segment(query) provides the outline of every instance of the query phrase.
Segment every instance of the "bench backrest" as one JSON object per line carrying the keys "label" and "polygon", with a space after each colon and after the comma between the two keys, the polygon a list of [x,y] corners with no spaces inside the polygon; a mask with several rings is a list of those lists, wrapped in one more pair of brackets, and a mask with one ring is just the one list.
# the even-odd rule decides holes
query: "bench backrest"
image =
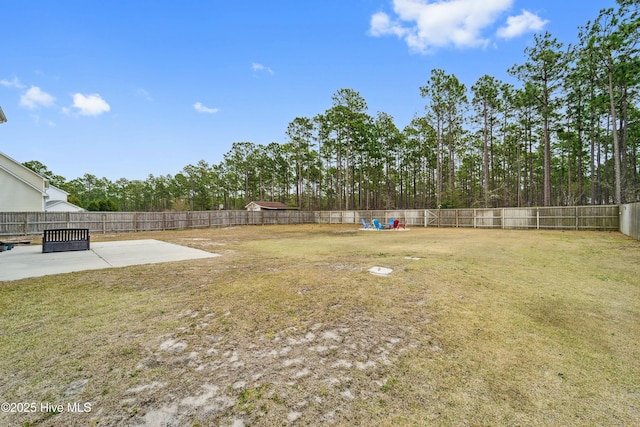
{"label": "bench backrest", "polygon": [[89,239],[89,229],[52,229],[48,230],[44,230],[43,242],[58,242],[81,241],[85,241]]}

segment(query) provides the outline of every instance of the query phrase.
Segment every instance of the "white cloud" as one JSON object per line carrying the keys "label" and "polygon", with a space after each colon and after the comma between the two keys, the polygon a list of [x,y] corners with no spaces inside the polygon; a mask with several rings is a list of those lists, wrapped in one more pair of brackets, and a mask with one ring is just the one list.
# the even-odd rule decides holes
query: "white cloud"
{"label": "white cloud", "polygon": [[214,114],[220,111],[218,108],[211,108],[204,106],[201,102],[197,102],[193,104],[194,109],[199,112],[202,113]]}
{"label": "white cloud", "polygon": [[378,12],[371,17],[370,26],[370,34],[374,36],[380,36],[392,34],[402,38],[411,31],[407,28],[402,27],[399,23],[392,23],[389,16],[383,12]]}
{"label": "white cloud", "polygon": [[0,81],[0,86],[10,87],[14,87],[20,89],[24,88],[25,86],[21,84],[17,78],[18,77],[14,77],[12,80],[2,79]]}
{"label": "white cloud", "polygon": [[49,107],[54,105],[55,98],[51,95],[43,91],[37,86],[33,86],[25,92],[20,98],[20,106],[33,110],[39,107]]}
{"label": "white cloud", "polygon": [[548,22],[548,20],[543,20],[538,16],[524,9],[521,14],[517,16],[512,16],[508,17],[506,26],[500,27],[497,31],[497,36],[506,39],[514,38],[531,31],[540,31]]}
{"label": "white cloud", "polygon": [[396,36],[404,40],[411,50],[423,53],[430,52],[443,47],[453,46],[459,48],[488,46],[489,40],[482,36],[482,31],[495,23],[499,16],[511,7],[513,0],[456,0],[440,1],[418,0],[393,0],[393,7],[396,18],[392,18],[384,12],[378,12],[371,17],[369,34],[378,37],[388,35]]}
{"label": "white cloud", "polygon": [[135,92],[137,96],[139,96],[145,99],[149,102],[153,102],[154,101],[153,97],[149,94],[149,92],[144,89],[140,88],[137,88]]}
{"label": "white cloud", "polygon": [[273,75],[275,74],[273,70],[271,68],[259,63],[252,63],[252,68],[254,72],[265,72],[271,75]]}
{"label": "white cloud", "polygon": [[103,113],[110,111],[110,105],[98,94],[85,95],[80,93],[73,94],[73,103],[72,107],[78,109],[80,115],[93,116],[97,116]]}

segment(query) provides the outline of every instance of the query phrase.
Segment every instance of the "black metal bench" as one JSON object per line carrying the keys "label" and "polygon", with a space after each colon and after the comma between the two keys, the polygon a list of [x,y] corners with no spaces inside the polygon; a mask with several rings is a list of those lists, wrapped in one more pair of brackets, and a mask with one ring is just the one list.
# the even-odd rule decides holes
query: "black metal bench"
{"label": "black metal bench", "polygon": [[42,246],[42,252],[45,253],[67,251],[90,250],[90,240],[89,229],[52,229],[50,230],[44,230]]}

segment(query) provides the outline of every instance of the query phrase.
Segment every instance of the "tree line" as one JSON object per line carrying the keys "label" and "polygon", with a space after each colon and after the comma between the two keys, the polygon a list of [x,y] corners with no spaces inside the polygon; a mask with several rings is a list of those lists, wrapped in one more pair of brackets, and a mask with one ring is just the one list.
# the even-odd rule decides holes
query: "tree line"
{"label": "tree line", "polygon": [[518,87],[485,74],[469,88],[443,69],[433,69],[420,93],[425,101],[425,114],[416,116],[403,129],[398,128],[392,116],[381,111],[371,116],[365,99],[355,89],[341,88],[333,95],[331,108],[313,117],[297,117],[288,124],[285,143],[256,144],[251,142],[234,142],[220,163],[210,164],[204,160],[186,166],[176,175],[150,176],[144,180],[120,179],[115,182],[89,174],[69,181],[50,172],[41,162],[33,161],[24,164],[49,179],[52,184],[70,193],[70,201],[91,210],[149,211],[180,210],[241,209],[251,200],[279,201],[307,210],[438,208],[616,204],[640,201],[640,111],[639,107],[640,61],[638,57],[640,0],[617,0],[617,8],[602,9],[596,18],[578,29],[578,43],[566,47],[548,32],[535,35],[534,43],[524,51],[524,61],[507,70],[519,83]]}

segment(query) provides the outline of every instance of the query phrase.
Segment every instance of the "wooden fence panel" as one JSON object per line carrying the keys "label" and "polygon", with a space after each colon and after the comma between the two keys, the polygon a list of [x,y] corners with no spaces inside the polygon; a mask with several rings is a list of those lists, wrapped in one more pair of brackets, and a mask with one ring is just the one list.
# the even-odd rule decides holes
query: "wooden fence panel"
{"label": "wooden fence panel", "polygon": [[425,226],[425,210],[419,209],[414,209],[410,210],[403,211],[403,216],[398,218],[406,224],[406,226]]}
{"label": "wooden fence panel", "polygon": [[[473,227],[476,213],[475,209],[458,209],[456,213],[457,214],[455,227]],[[485,221],[487,224],[491,224],[493,228],[500,228],[502,225],[502,217],[495,212],[501,210],[488,209],[488,216]]]}
{"label": "wooden fence panel", "polygon": [[71,228],[84,228],[82,225],[78,226],[72,217],[67,212],[52,212],[53,215],[48,215],[44,212],[28,212],[29,224],[28,230],[29,234],[40,234],[46,229]]}
{"label": "wooden fence panel", "polygon": [[252,215],[255,215],[256,219],[260,219],[253,224],[260,225],[278,225],[278,220],[277,211],[260,211],[258,212],[252,212]]}
{"label": "wooden fence panel", "polygon": [[574,214],[576,208],[566,207],[552,207],[538,210],[540,211],[539,229],[576,229],[576,218]]}
{"label": "wooden fence panel", "polygon": [[371,213],[370,218],[370,222],[371,222],[375,219],[379,220],[382,223],[386,223],[387,221],[386,211],[382,210],[372,210]]}
{"label": "wooden fence panel", "polygon": [[68,222],[59,228],[85,228],[90,230],[90,232],[113,233],[135,231],[132,219],[135,213],[122,212],[68,212]]}
{"label": "wooden fence panel", "polygon": [[606,206],[584,206],[576,207],[577,211],[578,224],[577,229],[596,229],[605,230],[620,229],[620,221],[621,207],[614,205],[608,205]]}
{"label": "wooden fence panel", "polygon": [[[426,210],[422,209],[402,210],[334,211],[214,211],[186,212],[0,212],[0,236],[39,235],[46,229],[59,228],[87,228],[93,233],[116,233],[142,231],[176,230],[249,225],[277,225],[312,223],[327,224],[350,224],[360,226],[362,219],[371,222],[374,218],[386,224],[392,219],[398,219],[410,226],[547,229],[572,229],[623,230],[627,234],[637,236],[639,232],[640,203],[619,207],[615,205],[605,206],[555,207]],[[625,220],[621,223],[621,213]]]}
{"label": "wooden fence panel", "polygon": [[625,204],[620,207],[620,231],[624,234],[640,241],[640,203],[635,203],[633,204]]}
{"label": "wooden fence panel", "polygon": [[440,209],[442,210],[438,210],[438,222],[437,227],[456,227],[457,225],[456,221],[457,215],[457,211],[453,209],[448,210],[444,210]]}
{"label": "wooden fence panel", "polygon": [[326,224],[342,224],[343,215],[342,211],[319,211],[318,214],[318,222]]}
{"label": "wooden fence panel", "polygon": [[210,211],[194,211],[190,213],[190,219],[191,223],[189,228],[208,228],[211,226],[210,215]]}
{"label": "wooden fence panel", "polygon": [[18,213],[14,212],[0,212],[0,236],[5,235],[11,236],[12,235],[22,235],[26,234],[24,228],[23,228],[25,221],[21,221],[18,216]]}
{"label": "wooden fence panel", "polygon": [[537,228],[537,212],[536,208],[506,208],[504,212],[503,222],[504,228],[521,229]]}
{"label": "wooden fence panel", "polygon": [[[250,212],[244,211],[227,211],[227,224],[224,226],[235,226],[248,225],[248,220],[250,217]],[[247,212],[244,215],[243,212]]]}
{"label": "wooden fence panel", "polygon": [[149,231],[160,231],[165,229],[164,223],[163,219],[165,219],[162,212],[140,212],[135,214],[132,220],[134,224],[134,231],[140,232]]}
{"label": "wooden fence panel", "polygon": [[[165,230],[176,230],[187,229],[190,225],[190,219],[189,212],[164,212],[162,217],[163,225]],[[136,220],[140,220],[142,217],[136,217]],[[136,224],[136,227],[140,227],[140,225]]]}
{"label": "wooden fence panel", "polygon": [[227,211],[223,211],[219,210],[221,211],[216,211],[212,213],[212,217],[211,224],[212,227],[225,227],[229,220],[228,219]]}

